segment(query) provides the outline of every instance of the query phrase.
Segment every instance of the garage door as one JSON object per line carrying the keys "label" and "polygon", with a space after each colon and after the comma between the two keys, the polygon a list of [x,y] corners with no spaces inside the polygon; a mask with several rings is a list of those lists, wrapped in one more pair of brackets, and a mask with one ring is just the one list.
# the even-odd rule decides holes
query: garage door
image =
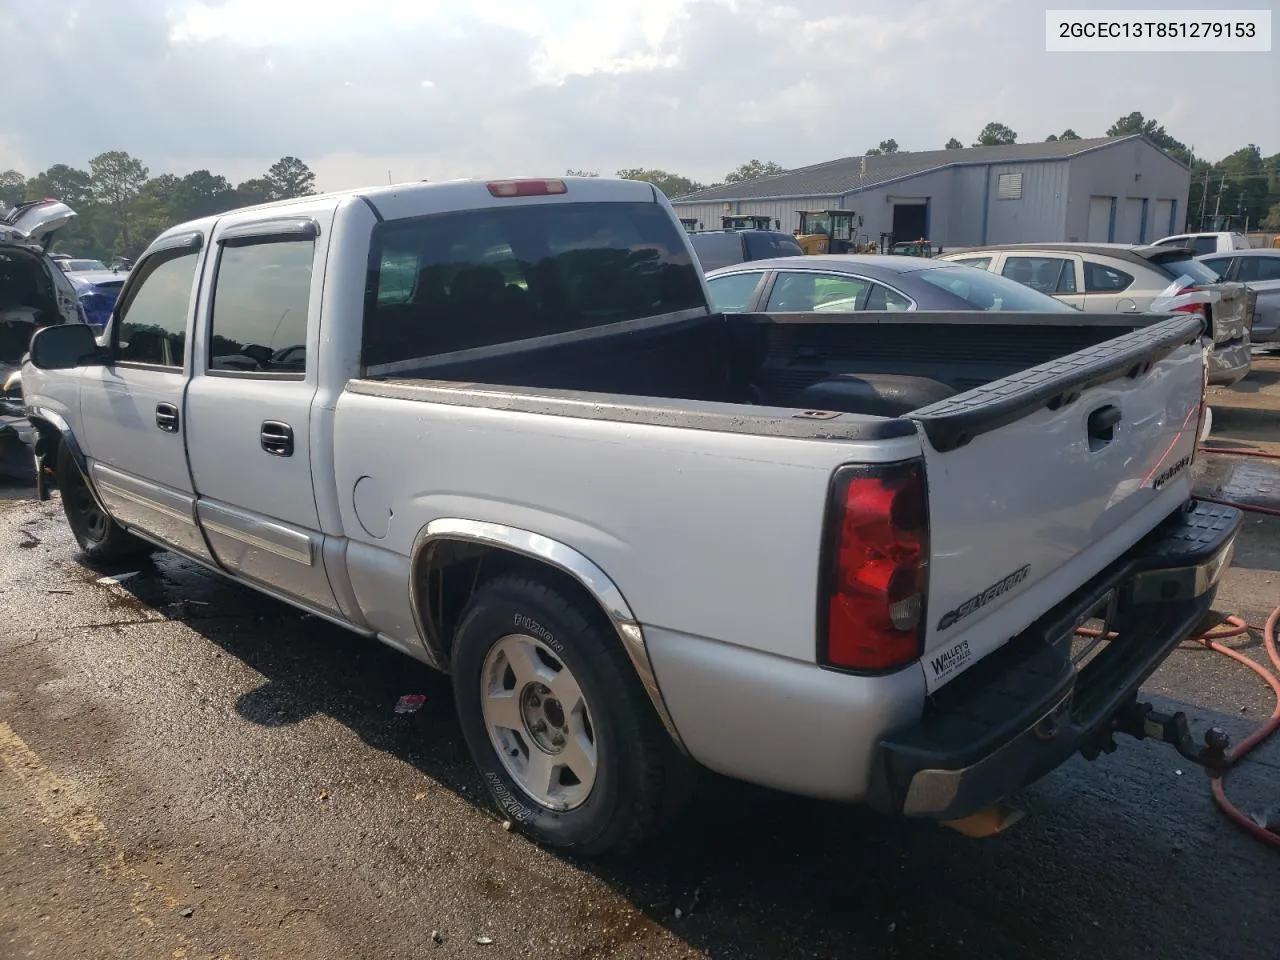
{"label": "garage door", "polygon": [[1096,196],[1090,198],[1088,229],[1087,240],[1091,242],[1111,242],[1111,225],[1113,198]]}
{"label": "garage door", "polygon": [[1120,224],[1117,229],[1116,241],[1126,243],[1142,243],[1146,239],[1143,227],[1147,205],[1145,200],[1138,198],[1125,198],[1124,203],[1124,209]]}
{"label": "garage door", "polygon": [[1157,239],[1177,233],[1179,228],[1173,223],[1174,203],[1172,199],[1158,200],[1156,202],[1153,223],[1153,239]]}

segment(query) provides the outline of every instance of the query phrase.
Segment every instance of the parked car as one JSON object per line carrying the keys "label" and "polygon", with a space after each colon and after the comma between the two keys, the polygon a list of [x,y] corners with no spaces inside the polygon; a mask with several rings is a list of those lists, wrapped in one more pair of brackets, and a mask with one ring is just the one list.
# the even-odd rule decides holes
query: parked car
{"label": "parked car", "polygon": [[104,329],[127,276],[109,270],[102,272],[69,274],[84,312],[86,322],[100,332]]}
{"label": "parked car", "polygon": [[71,274],[106,272],[110,272],[107,266],[100,260],[81,258],[64,258],[57,261],[59,267],[65,272]]}
{"label": "parked car", "polygon": [[[668,200],[646,182],[568,178],[403,184],[278,202],[173,226],[144,252],[99,343],[83,324],[43,329],[34,336],[24,374],[41,478],[53,477],[76,542],[96,562],[123,562],[156,545],[450,673],[463,738],[503,816],[540,841],[586,857],[638,846],[678,809],[696,766],[793,793],[872,805],[888,814],[952,822],[971,816],[1082,751],[1092,757],[1120,731],[1174,743],[1181,718],[1143,712],[1139,686],[1209,612],[1243,514],[1190,499],[1198,417],[1204,416],[1203,318],[959,311],[731,316],[711,310],[702,271]],[[1106,623],[1086,668],[1073,650],[1074,629],[1093,616]],[[973,390],[948,388],[972,358]]]}
{"label": "parked car", "polygon": [[0,383],[16,370],[34,330],[52,324],[84,322],[75,287],[47,251],[56,231],[75,218],[75,212],[61,202],[43,200],[17,206],[0,216]]}
{"label": "parked car", "polygon": [[704,271],[743,262],[786,256],[800,256],[805,253],[798,241],[791,234],[770,230],[743,229],[739,230],[724,230],[696,231],[690,234],[693,249]]}
{"label": "parked car", "polygon": [[57,230],[75,218],[75,212],[63,203],[43,200],[19,205],[0,214],[0,473],[30,479],[30,454],[26,442],[32,433],[24,415],[19,364],[35,330],[52,325],[85,322],[74,286],[47,251]]}
{"label": "parked car", "polygon": [[941,256],[939,260],[968,265],[997,273],[1068,303],[1091,311],[1137,313],[1159,308],[1205,312],[1212,328],[1213,345],[1210,357],[1210,383],[1227,386],[1244,378],[1251,368],[1251,341],[1249,333],[1256,297],[1243,284],[1220,282],[1216,273],[1195,259],[1194,252],[1186,248],[1120,244],[1072,243],[1020,244],[974,248]]}
{"label": "parked car", "polygon": [[1198,255],[1251,249],[1251,244],[1245,236],[1236,232],[1201,232],[1175,235],[1155,241],[1154,246],[1188,248]]}
{"label": "parked car", "polygon": [[1073,313],[1073,307],[1008,279],[964,266],[915,257],[845,254],[763,260],[707,272],[707,283],[714,309],[728,313],[826,312],[942,310],[951,311],[987,310]]}
{"label": "parked car", "polygon": [[1196,258],[1216,273],[1221,280],[1244,283],[1257,293],[1254,321],[1250,333],[1254,344],[1274,344],[1280,342],[1280,249],[1237,250],[1227,254],[1211,254]]}

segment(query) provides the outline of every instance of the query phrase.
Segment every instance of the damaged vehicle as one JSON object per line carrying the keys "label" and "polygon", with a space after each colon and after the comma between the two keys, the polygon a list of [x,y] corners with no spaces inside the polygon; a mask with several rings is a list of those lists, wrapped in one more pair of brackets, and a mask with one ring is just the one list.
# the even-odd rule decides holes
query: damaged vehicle
{"label": "damaged vehicle", "polygon": [[33,475],[29,442],[31,431],[23,412],[20,365],[35,330],[64,323],[86,323],[76,287],[47,251],[55,233],[78,215],[67,204],[47,199],[20,204],[0,215],[0,387],[0,475],[29,479]]}

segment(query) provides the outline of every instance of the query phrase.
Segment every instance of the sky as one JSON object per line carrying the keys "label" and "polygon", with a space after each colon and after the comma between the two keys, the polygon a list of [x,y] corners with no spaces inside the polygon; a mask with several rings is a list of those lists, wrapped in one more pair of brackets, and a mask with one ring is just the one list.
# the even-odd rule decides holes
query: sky
{"label": "sky", "polygon": [[[374,183],[479,176],[560,175],[569,167],[609,174],[623,167],[661,168],[709,183],[752,157],[790,168],[858,154],[890,137],[904,150],[939,149],[951,136],[971,144],[987,121],[1004,122],[1029,142],[1070,127],[1082,136],[1101,136],[1114,120],[1137,109],[1212,161],[1252,141],[1267,155],[1280,152],[1280,41],[1270,53],[1046,53],[1044,10],[1105,7],[1097,0],[594,0],[362,0],[0,0],[7,87],[0,130],[0,169],[15,168],[29,176],[57,162],[83,167],[96,153],[119,148],[141,159],[154,174],[206,168],[237,182],[259,175],[283,154],[301,157],[317,174],[320,189],[341,189]],[[1265,7],[1270,3],[1160,0],[1159,9]]]}

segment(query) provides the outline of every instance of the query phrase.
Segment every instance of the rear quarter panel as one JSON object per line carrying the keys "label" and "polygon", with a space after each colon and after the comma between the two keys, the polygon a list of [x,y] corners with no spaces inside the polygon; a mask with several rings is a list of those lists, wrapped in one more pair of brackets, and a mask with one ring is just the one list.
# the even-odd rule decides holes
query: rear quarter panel
{"label": "rear quarter panel", "polygon": [[[395,587],[407,593],[407,563],[415,537],[431,520],[456,518],[499,523],[553,538],[581,552],[615,581],[641,624],[747,647],[781,657],[813,662],[815,655],[816,590],[821,529],[830,475],[840,463],[902,458],[919,452],[918,437],[861,444],[736,434],[374,397],[347,391],[338,402],[335,424],[336,484],[344,529],[352,539],[352,581],[365,612],[374,618],[384,572],[402,565],[406,576]],[[383,536],[366,532],[356,511],[354,491],[359,480],[391,513]]]}

